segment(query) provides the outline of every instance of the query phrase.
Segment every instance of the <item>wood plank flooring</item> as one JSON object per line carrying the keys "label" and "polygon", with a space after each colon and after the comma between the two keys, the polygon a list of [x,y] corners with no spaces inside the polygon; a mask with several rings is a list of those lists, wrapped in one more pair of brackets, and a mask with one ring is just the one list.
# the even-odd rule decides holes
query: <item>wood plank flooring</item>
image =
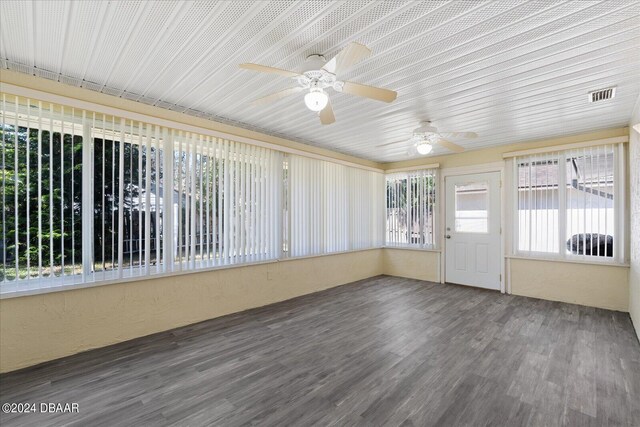
{"label": "wood plank flooring", "polygon": [[339,425],[444,426],[467,425],[551,426],[562,425],[640,425],[640,346],[634,334],[628,314],[573,305],[505,295],[480,289],[381,276],[246,312],[220,318],[85,353],[0,376],[0,402],[78,402],[79,414],[1,414],[2,426],[33,425],[155,425],[252,425],[277,426]]}

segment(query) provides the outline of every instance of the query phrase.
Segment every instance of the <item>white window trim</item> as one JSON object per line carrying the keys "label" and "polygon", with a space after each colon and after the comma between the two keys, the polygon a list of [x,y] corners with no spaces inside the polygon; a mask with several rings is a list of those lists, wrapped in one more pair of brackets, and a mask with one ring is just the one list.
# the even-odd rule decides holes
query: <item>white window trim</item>
{"label": "white window trim", "polygon": [[579,148],[584,148],[610,144],[623,143],[628,143],[629,139],[628,135],[622,136],[593,140],[579,142],[566,144],[549,146],[537,148],[522,150],[508,152],[503,154],[503,159],[508,159],[516,157],[537,154],[543,154],[553,152],[564,151]]}
{"label": "white window trim", "polygon": [[439,169],[441,164],[437,163],[432,163],[434,164],[429,164],[417,166],[403,167],[401,168],[387,169],[384,171],[385,175],[388,174],[393,174],[399,172],[413,172],[428,169]]}

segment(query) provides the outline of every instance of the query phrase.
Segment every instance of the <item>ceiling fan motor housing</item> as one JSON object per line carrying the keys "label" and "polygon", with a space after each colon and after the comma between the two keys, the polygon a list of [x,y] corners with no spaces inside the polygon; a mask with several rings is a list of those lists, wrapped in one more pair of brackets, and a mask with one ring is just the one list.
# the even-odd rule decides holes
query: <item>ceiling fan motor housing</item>
{"label": "ceiling fan motor housing", "polygon": [[413,134],[414,140],[419,143],[425,143],[423,142],[431,143],[436,141],[439,136],[437,128],[431,125],[430,121],[420,121],[420,127],[414,129]]}
{"label": "ceiling fan motor housing", "polygon": [[340,93],[345,83],[337,80],[336,79],[336,75],[322,68],[326,63],[325,57],[322,55],[310,55],[307,59],[303,67],[301,75],[296,77],[295,78],[300,86],[306,89],[312,89],[316,88],[321,89],[332,88]]}
{"label": "ceiling fan motor housing", "polygon": [[331,87],[335,89],[336,79],[335,75],[326,71],[326,70],[320,69],[306,71],[300,76],[296,77],[297,81],[302,87],[306,89],[311,88],[316,88],[325,89]]}
{"label": "ceiling fan motor housing", "polygon": [[413,132],[415,133],[413,134],[437,134],[438,132],[437,128],[433,126],[432,126],[430,121],[421,121],[420,123],[420,127],[416,128]]}

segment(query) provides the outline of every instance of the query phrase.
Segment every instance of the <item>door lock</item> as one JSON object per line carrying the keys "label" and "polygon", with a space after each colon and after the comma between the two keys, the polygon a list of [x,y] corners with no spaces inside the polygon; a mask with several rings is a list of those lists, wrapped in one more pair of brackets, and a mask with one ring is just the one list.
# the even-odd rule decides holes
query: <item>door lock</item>
{"label": "door lock", "polygon": [[451,237],[451,235],[445,235],[445,238],[450,239]]}

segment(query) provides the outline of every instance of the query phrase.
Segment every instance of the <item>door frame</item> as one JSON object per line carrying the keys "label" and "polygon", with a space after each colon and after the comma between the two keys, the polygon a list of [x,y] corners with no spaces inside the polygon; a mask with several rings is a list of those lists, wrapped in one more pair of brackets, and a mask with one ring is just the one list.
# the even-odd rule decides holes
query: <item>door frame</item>
{"label": "door frame", "polygon": [[511,293],[507,286],[505,247],[505,233],[507,230],[506,213],[506,194],[504,182],[505,180],[505,161],[497,162],[465,166],[446,168],[440,169],[439,180],[439,186],[442,190],[440,200],[439,214],[442,219],[439,225],[442,231],[439,235],[440,246],[442,249],[442,254],[440,258],[440,281],[443,285],[446,281],[446,243],[445,245],[446,223],[445,219],[447,199],[446,188],[445,182],[447,177],[457,176],[490,172],[500,172],[500,225],[501,229],[500,238],[500,255],[501,265],[500,269],[501,273],[500,288],[501,293]]}

